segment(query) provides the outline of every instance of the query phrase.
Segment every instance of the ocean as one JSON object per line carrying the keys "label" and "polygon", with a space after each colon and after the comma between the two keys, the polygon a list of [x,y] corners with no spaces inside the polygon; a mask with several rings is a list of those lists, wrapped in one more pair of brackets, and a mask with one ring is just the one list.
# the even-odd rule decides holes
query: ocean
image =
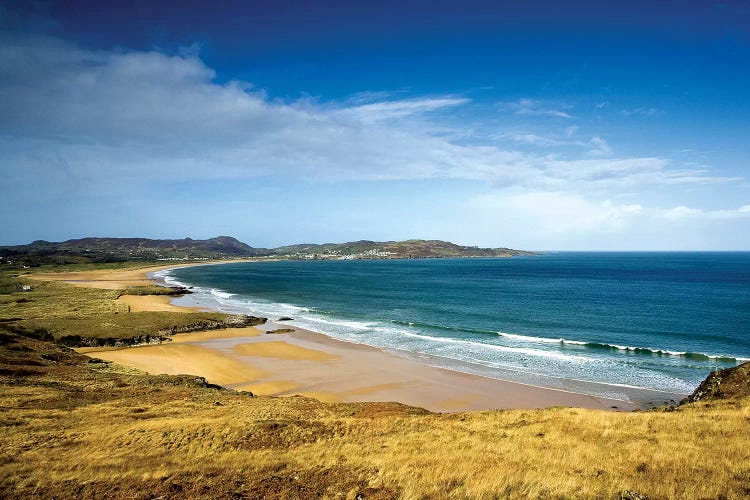
{"label": "ocean", "polygon": [[750,253],[584,253],[560,252],[527,257],[459,259],[253,262],[179,268],[156,274],[169,283],[194,287],[193,292],[176,303],[199,304],[222,311],[267,316],[272,322],[283,316],[295,318],[287,323],[346,341],[366,344],[434,365],[489,377],[619,399],[633,399],[637,391],[653,391],[674,398],[690,393],[712,370],[731,367],[750,359]]}

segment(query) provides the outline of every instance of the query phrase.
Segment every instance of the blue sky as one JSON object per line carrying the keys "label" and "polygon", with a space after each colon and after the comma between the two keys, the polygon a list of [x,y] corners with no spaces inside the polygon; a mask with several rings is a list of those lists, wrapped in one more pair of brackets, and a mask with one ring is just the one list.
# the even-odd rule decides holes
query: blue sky
{"label": "blue sky", "polygon": [[466,244],[557,250],[750,249],[750,3],[737,1],[625,2],[615,8],[607,2],[222,2],[136,2],[117,7],[106,2],[0,2],[0,245],[88,236],[207,237],[229,233],[255,246],[368,239],[438,238]]}

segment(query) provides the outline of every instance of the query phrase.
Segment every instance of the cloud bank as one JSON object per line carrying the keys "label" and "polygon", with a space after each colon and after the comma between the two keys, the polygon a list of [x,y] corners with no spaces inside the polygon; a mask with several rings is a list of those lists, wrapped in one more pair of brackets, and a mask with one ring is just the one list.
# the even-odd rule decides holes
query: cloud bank
{"label": "cloud bank", "polygon": [[[660,158],[615,158],[606,140],[594,136],[588,144],[596,160],[569,160],[482,144],[463,144],[432,132],[425,122],[431,114],[468,104],[469,98],[457,96],[433,96],[352,104],[321,102],[305,99],[289,102],[274,100],[248,83],[239,81],[217,82],[215,72],[194,55],[169,55],[157,52],[88,51],[54,38],[29,37],[5,41],[0,52],[0,123],[6,154],[5,163],[32,168],[41,156],[74,173],[81,168],[88,176],[135,176],[200,179],[206,177],[247,178],[270,175],[302,175],[321,180],[374,180],[440,178],[482,180],[502,185],[551,186],[558,188],[572,183],[615,184],[717,182],[727,180],[699,170],[670,168],[670,161]],[[514,113],[555,116],[564,115],[535,100],[520,99]],[[544,145],[544,140],[527,134],[515,139]],[[17,146],[20,140],[34,148]]]}
{"label": "cloud bank", "polygon": [[[6,201],[5,211],[25,197],[47,192],[79,193],[86,191],[122,196],[126,186],[215,181],[249,181],[260,178],[314,182],[459,181],[478,182],[492,190],[492,194],[475,198],[466,206],[482,221],[501,211],[510,211],[552,233],[613,231],[629,227],[630,221],[644,217],[666,223],[695,219],[747,219],[748,208],[706,211],[698,207],[644,208],[639,204],[617,205],[605,200],[616,191],[732,183],[737,177],[717,175],[707,169],[675,165],[669,158],[617,156],[615,147],[599,134],[582,139],[569,106],[524,97],[500,107],[513,116],[567,122],[565,132],[552,138],[526,132],[504,132],[466,140],[459,134],[444,134],[444,130],[460,130],[463,125],[450,120],[450,112],[474,104],[468,96],[439,95],[398,98],[398,94],[367,92],[336,102],[305,98],[290,101],[273,99],[246,81],[221,81],[192,49],[169,55],[158,51],[88,50],[54,37],[6,35],[0,44],[0,174],[16,190]],[[577,147],[580,154],[564,156],[548,148]],[[500,147],[499,142],[512,143],[530,148]],[[528,224],[518,224],[513,230],[528,231]],[[493,225],[483,221],[481,231]],[[468,243],[477,238],[467,234]]]}

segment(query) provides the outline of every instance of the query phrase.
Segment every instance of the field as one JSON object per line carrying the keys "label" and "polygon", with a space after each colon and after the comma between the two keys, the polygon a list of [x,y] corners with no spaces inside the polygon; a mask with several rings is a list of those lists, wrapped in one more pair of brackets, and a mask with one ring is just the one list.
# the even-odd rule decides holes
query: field
{"label": "field", "polygon": [[0,282],[8,291],[24,285],[32,286],[32,291],[0,294],[0,323],[19,331],[44,331],[63,344],[71,346],[107,345],[147,342],[153,337],[157,340],[174,333],[254,324],[258,321],[248,321],[240,317],[215,312],[132,312],[126,303],[117,299],[124,295],[170,295],[174,293],[172,289],[157,286],[131,288],[124,290],[106,290],[91,288],[74,287],[64,283],[38,281],[26,279],[22,276],[14,279],[7,274]]}
{"label": "field", "polygon": [[[218,388],[195,376],[150,376],[133,369],[88,358],[49,340],[67,335],[103,335],[92,316],[116,317],[124,336],[132,318],[144,313],[126,312],[116,300],[120,292],[39,282],[33,291],[0,295],[0,318],[23,318],[0,324],[0,497],[6,498],[468,498],[748,498],[750,492],[750,389],[747,385],[748,364],[737,369],[723,397],[651,411],[624,413],[567,408],[438,414],[393,403],[325,403],[302,397],[257,397]],[[159,331],[184,316],[203,313],[154,313],[141,316],[132,332]],[[51,338],[38,336],[33,329],[50,328]]]}

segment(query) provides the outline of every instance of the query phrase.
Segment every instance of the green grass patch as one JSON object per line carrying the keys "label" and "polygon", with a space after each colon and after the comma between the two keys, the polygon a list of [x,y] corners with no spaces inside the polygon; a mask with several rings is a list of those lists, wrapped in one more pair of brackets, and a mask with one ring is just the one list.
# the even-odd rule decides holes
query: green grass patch
{"label": "green grass patch", "polygon": [[128,290],[111,290],[73,286],[65,283],[30,280],[15,278],[9,273],[1,273],[2,283],[31,285],[33,290],[26,292],[13,292],[0,295],[0,328],[28,332],[45,332],[55,339],[69,345],[111,345],[121,339],[127,344],[146,342],[176,333],[231,327],[241,327],[260,323],[257,319],[215,312],[130,312],[127,304],[117,300],[122,294],[143,295],[171,295],[184,293],[184,290],[155,286],[136,287]]}
{"label": "green grass patch", "polygon": [[131,287],[121,291],[121,295],[132,295],[143,296],[150,295],[173,296],[183,295],[190,292],[184,288],[159,286],[155,285],[149,286],[141,286]]}
{"label": "green grass patch", "polygon": [[19,279],[11,277],[10,275],[2,275],[0,278],[0,295],[5,295],[13,293],[18,292],[21,286],[21,282]]}
{"label": "green grass patch", "polygon": [[28,320],[16,321],[14,324],[28,330],[35,330],[42,329],[48,332],[57,340],[72,336],[84,338],[111,339],[122,339],[147,336],[165,336],[175,333],[216,328],[226,325],[229,316],[221,313],[200,313],[138,312],[136,313],[114,313],[91,316],[48,318],[40,318]]}
{"label": "green grass patch", "polygon": [[0,295],[0,318],[19,317],[31,320],[78,316],[107,315],[117,313],[128,313],[128,305],[116,300],[123,291],[76,287],[63,283],[34,281],[28,280],[21,282],[32,285],[32,292],[19,292]]}
{"label": "green grass patch", "polygon": [[133,269],[154,266],[165,265],[165,261],[147,260],[145,261],[133,261],[111,262],[102,263],[82,262],[72,262],[57,264],[45,264],[33,267],[33,273],[69,272],[78,272],[83,271],[106,270]]}

